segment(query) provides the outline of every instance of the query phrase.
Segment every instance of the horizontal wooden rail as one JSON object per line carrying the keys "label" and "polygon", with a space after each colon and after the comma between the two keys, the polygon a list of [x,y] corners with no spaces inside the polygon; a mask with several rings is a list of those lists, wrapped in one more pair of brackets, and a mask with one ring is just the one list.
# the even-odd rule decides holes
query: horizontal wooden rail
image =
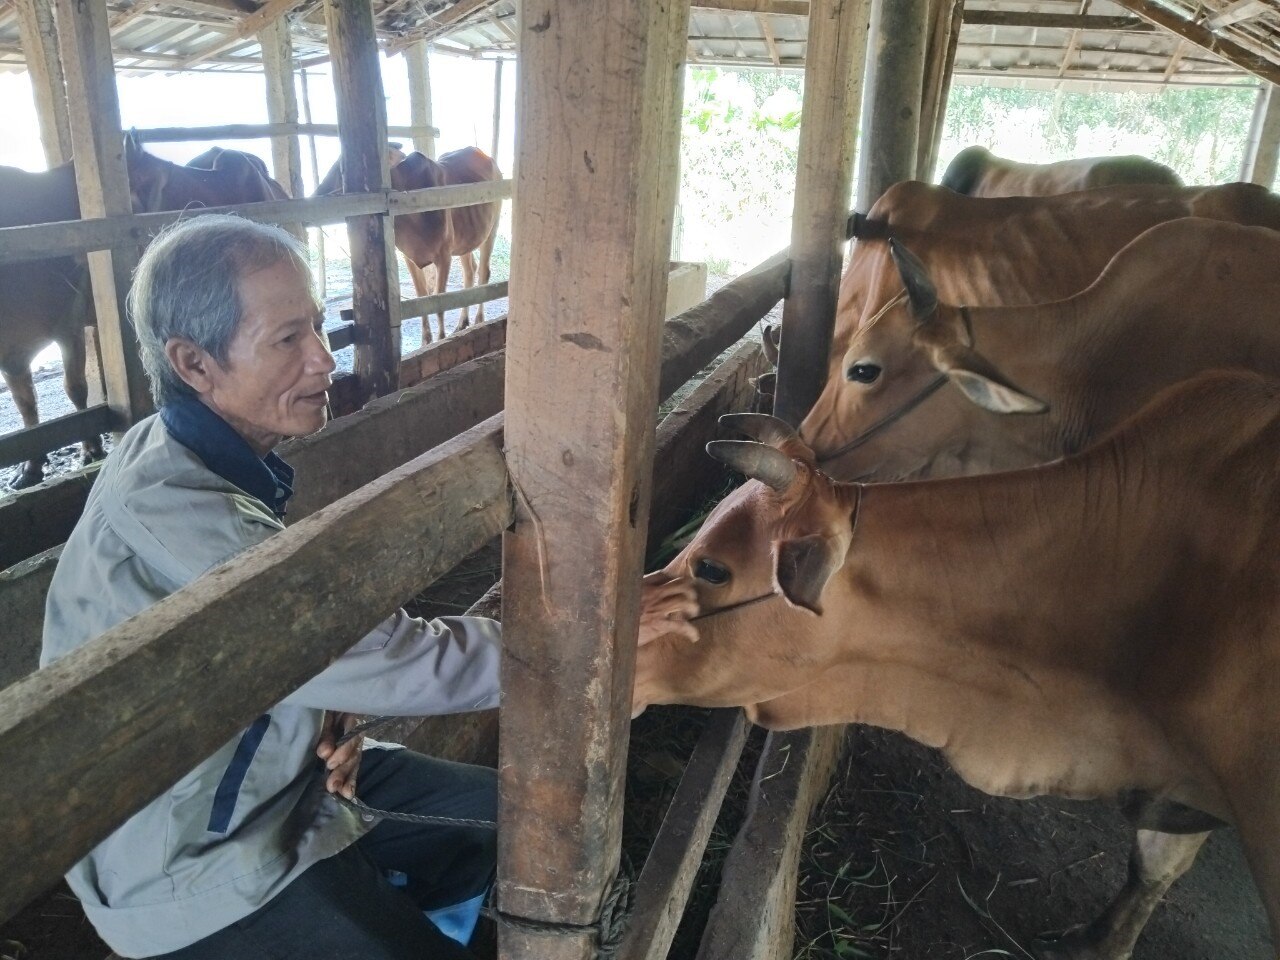
{"label": "horizontal wooden rail", "polygon": [[[0,917],[9,917],[111,831],[236,733],[244,723],[315,675],[398,605],[500,533],[513,519],[513,507],[503,458],[500,420],[492,418],[264,542],[73,653],[0,693],[0,764],[13,774],[0,782],[0,804],[7,813],[0,834]],[[332,576],[341,570],[361,571],[333,589]]]}
{"label": "horizontal wooden rail", "polygon": [[1000,26],[1112,32],[1153,33],[1156,28],[1137,17],[1126,15],[1117,16],[1082,14],[1072,14],[972,9],[963,11],[963,24],[975,26]]}
{"label": "horizontal wooden rail", "polygon": [[344,318],[343,323],[339,326],[326,331],[330,351],[335,352],[354,345],[355,327],[354,321],[345,319],[350,310],[344,310],[340,312]]}
{"label": "horizontal wooden rail", "polygon": [[476,305],[507,297],[508,293],[508,281],[504,280],[475,287],[462,289],[401,301],[401,319],[429,316],[435,313]]}
{"label": "horizontal wooden rail", "polygon": [[98,436],[115,428],[116,424],[111,409],[105,404],[99,404],[80,411],[76,411],[19,431],[0,437],[0,469],[40,457],[62,447]]}
{"label": "horizontal wooden rail", "polygon": [[[203,208],[201,213],[234,213],[252,221],[282,224],[324,225],[367,214],[402,214],[448,209],[502,200],[511,196],[511,179],[477,184],[452,185],[409,191],[393,191],[284,200]],[[85,253],[124,244],[140,245],[165,226],[192,215],[190,211],[171,211],[0,228],[0,262],[22,261]]]}
{"label": "horizontal wooden rail", "polygon": [[[179,142],[221,140],[238,140],[268,138],[284,135],[325,136],[338,136],[337,124],[293,123],[282,122],[262,124],[233,124],[217,126],[151,128],[131,130],[134,137],[143,142]],[[439,129],[429,126],[394,126],[386,128],[389,136],[416,137],[439,137]]]}

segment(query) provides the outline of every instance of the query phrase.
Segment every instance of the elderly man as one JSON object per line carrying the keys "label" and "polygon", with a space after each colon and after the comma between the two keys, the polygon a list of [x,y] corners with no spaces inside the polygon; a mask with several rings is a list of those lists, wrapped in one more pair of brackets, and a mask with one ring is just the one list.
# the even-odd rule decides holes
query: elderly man
{"label": "elderly man", "polygon": [[[495,831],[479,826],[422,826],[386,821],[368,823],[317,787],[328,757],[328,789],[351,791],[347,757],[322,730],[324,710],[422,715],[489,708],[498,704],[499,627],[494,621],[462,617],[423,621],[398,610],[317,677],[277,704],[109,836],[70,871],[67,879],[103,939],[121,956],[229,960],[454,958],[472,955],[429,919],[441,910],[472,917],[495,872]],[[107,460],[55,572],[47,603],[42,663],[54,661],[281,529],[296,477],[272,450],[283,438],[310,434],[324,425],[333,367],[302,248],[284,231],[231,217],[206,215],[178,225],[154,240],[139,265],[128,301],[159,413],[129,429]],[[456,818],[495,819],[495,771],[435,760],[397,747],[364,750],[360,779],[362,800],[374,807]],[[692,590],[647,585],[643,638],[675,628],[691,631]]]}

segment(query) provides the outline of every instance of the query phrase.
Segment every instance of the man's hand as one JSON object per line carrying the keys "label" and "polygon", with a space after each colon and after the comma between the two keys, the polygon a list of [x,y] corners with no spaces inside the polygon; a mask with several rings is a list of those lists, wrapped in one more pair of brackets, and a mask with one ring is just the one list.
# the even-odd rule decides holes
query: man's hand
{"label": "man's hand", "polygon": [[696,643],[699,637],[697,628],[689,619],[697,615],[699,608],[696,592],[691,580],[687,578],[668,579],[666,574],[661,571],[657,571],[644,577],[642,584],[641,609],[638,645],[643,646],[662,636],[676,634]]}
{"label": "man's hand", "polygon": [[321,759],[325,760],[328,771],[325,782],[326,788],[330,793],[340,793],[348,799],[355,798],[356,780],[364,737],[359,735],[340,745],[335,744],[348,731],[359,724],[361,718],[355,714],[326,711],[316,752]]}

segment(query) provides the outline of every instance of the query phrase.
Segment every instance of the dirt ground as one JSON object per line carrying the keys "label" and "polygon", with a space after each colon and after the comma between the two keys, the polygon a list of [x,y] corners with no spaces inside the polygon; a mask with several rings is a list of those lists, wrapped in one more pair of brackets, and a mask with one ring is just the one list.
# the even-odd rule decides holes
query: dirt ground
{"label": "dirt ground", "polygon": [[[963,784],[935,751],[885,731],[857,727],[851,732],[835,783],[811,821],[798,898],[796,958],[897,958],[938,960],[1033,956],[1034,940],[1094,918],[1124,882],[1132,833],[1114,807],[1104,803],[1048,800],[1017,801],[989,797]],[[1270,941],[1265,916],[1234,831],[1222,831],[1210,838],[1191,870],[1172,889],[1137,945],[1135,960],[1273,960],[1277,953]]]}

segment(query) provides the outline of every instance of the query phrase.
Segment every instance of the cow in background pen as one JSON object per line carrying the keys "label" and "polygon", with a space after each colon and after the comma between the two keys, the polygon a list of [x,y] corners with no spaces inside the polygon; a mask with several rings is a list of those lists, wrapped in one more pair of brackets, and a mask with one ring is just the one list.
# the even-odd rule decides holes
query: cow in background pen
{"label": "cow in background pen", "polygon": [[1183,183],[1180,177],[1167,166],[1137,155],[1078,158],[1044,164],[1021,163],[997,157],[984,147],[975,145],[962,150],[948,166],[941,180],[941,185],[962,194],[978,197],[1047,196],[1107,186],[1145,184],[1181,187]]}

